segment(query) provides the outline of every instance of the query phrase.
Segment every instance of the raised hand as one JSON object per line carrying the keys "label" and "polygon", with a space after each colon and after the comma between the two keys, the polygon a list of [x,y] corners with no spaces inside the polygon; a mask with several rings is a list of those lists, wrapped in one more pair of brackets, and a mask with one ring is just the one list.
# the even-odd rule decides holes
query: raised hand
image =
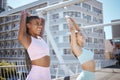
{"label": "raised hand", "polygon": [[71,31],[70,38],[70,42],[73,53],[77,56],[79,56],[79,55],[81,52],[81,50],[84,44],[84,38],[78,26],[74,20],[70,17],[67,17],[67,22],[69,25],[70,33]]}
{"label": "raised hand", "polygon": [[23,16],[27,17],[31,16],[31,14],[25,10],[21,11],[21,16]]}

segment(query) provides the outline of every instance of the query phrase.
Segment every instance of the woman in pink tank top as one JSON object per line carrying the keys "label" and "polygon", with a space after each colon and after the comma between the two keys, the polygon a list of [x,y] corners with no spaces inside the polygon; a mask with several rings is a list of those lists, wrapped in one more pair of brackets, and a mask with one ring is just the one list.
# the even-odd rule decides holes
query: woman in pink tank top
{"label": "woman in pink tank top", "polygon": [[[26,54],[28,59],[29,56],[31,64],[31,69],[26,79],[27,80],[51,80],[50,69],[49,70],[50,63],[49,48],[45,41],[42,39],[43,31],[44,33],[45,20],[42,18],[37,17],[39,16],[30,16],[26,11],[22,11],[21,15],[20,26],[20,27],[18,35],[18,39],[19,41],[23,46],[26,50],[27,52]],[[38,37],[39,35],[39,39]]]}

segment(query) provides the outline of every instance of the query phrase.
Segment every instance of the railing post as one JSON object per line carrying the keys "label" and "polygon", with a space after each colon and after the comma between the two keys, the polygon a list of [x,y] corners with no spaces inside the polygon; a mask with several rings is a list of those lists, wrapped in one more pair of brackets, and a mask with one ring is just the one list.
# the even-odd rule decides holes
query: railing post
{"label": "railing post", "polygon": [[57,80],[59,72],[59,68],[60,67],[56,68],[56,73],[55,77]]}
{"label": "railing post", "polygon": [[77,75],[78,71],[78,66],[79,64],[76,65],[76,70],[75,72]]}
{"label": "railing post", "polygon": [[21,80],[21,72],[19,72],[19,79],[17,80]]}

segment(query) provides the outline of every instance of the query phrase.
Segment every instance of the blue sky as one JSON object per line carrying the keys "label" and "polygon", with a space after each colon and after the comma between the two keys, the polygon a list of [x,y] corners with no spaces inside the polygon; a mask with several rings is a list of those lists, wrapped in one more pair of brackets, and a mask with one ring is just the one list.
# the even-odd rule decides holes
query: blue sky
{"label": "blue sky", "polygon": [[[103,3],[103,11],[104,19],[104,23],[110,23],[112,19],[113,20],[116,19],[120,19],[120,0],[97,0]],[[14,8],[19,7],[23,5],[28,4],[32,2],[36,1],[38,0],[8,0],[7,4],[8,2],[8,6],[9,5],[13,7]],[[110,26],[109,26],[105,28],[106,36],[107,39],[111,39],[111,30]]]}
{"label": "blue sky", "polygon": [[[97,0],[103,3],[103,11],[104,19],[104,23],[108,23],[112,21],[110,20],[119,19],[120,19],[120,0]],[[112,35],[111,32],[112,34],[110,26],[106,27],[105,26],[106,37],[107,39],[111,39],[112,38],[111,35]]]}

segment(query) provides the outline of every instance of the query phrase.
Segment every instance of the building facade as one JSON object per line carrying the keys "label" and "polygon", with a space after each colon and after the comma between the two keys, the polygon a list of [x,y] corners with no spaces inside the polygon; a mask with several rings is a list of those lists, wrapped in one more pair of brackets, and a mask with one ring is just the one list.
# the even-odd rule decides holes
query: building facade
{"label": "building facade", "polygon": [[[120,24],[116,25],[113,25],[112,28],[112,39],[120,39],[120,33],[119,35],[120,28]],[[120,19],[116,19],[118,20],[113,20],[110,22],[115,22],[120,21]]]}
{"label": "building facade", "polygon": [[5,9],[7,6],[7,0],[0,0],[0,12],[5,11]]}
{"label": "building facade", "polygon": [[[94,0],[83,3],[79,3],[72,6],[67,7],[67,9],[65,9],[63,8],[51,11],[50,12],[50,25],[49,27],[51,32],[54,37],[54,41],[55,40],[57,45],[60,50],[61,55],[67,55],[71,54],[71,51],[69,43],[69,35],[67,34],[69,31],[68,26],[65,20],[65,15],[68,15],[74,18],[79,25],[80,26],[90,25],[95,24],[103,23],[102,3],[99,2],[95,0]],[[16,54],[21,55],[23,56],[24,52],[23,48],[19,42],[18,42],[17,38],[19,26],[20,15],[15,15],[13,16],[4,16],[0,18],[0,53],[9,57],[8,55],[17,56]],[[103,29],[91,28],[87,28],[89,29],[84,29],[82,30],[85,35],[86,41],[85,47],[89,49],[95,53],[96,54],[103,54],[104,52],[104,33]],[[35,4],[36,2],[26,5],[22,7],[20,7],[16,9],[10,10],[12,11],[5,12],[2,14],[8,13],[12,13],[16,12],[18,13],[21,12],[16,10],[19,10],[26,9],[33,14],[35,13],[35,9],[39,9],[39,8],[47,6],[48,4],[51,5],[55,4],[60,2],[62,0],[58,0],[54,1],[50,0],[48,1],[44,1],[40,3]],[[55,55],[54,54],[54,52],[52,48],[50,50],[51,54]]]}
{"label": "building facade", "polygon": [[[120,66],[120,33],[119,35],[120,28],[120,24],[116,25],[112,25],[112,41],[114,45],[114,53],[112,54],[116,55],[117,58],[116,58],[118,61]],[[120,19],[115,19],[117,20],[113,20],[110,22],[115,22],[120,21]]]}
{"label": "building facade", "polygon": [[[66,8],[62,8],[50,11],[49,22],[50,20],[50,25],[45,27],[49,27],[49,28],[56,43],[60,53],[64,60],[68,62],[72,61],[76,61],[75,57],[73,57],[71,49],[69,43],[69,33],[68,35],[69,30],[68,26],[66,22],[65,16],[67,15],[73,17],[80,27],[81,26],[85,26],[90,25],[103,23],[103,8],[102,3],[97,1],[98,0],[93,0],[86,2],[82,3],[78,3],[74,5],[70,6],[69,6]],[[0,13],[0,61],[4,59],[11,63],[11,62],[17,65],[22,64],[26,64],[25,59],[25,50],[22,46],[18,41],[17,38],[19,27],[20,15],[4,16],[5,15],[13,14],[16,13],[20,13],[20,11],[27,9],[29,12],[33,14],[36,13],[36,9],[59,3],[62,1],[68,1],[66,0],[39,0],[37,1],[24,6],[5,12]],[[104,33],[104,29],[92,28],[88,28],[86,29],[82,29],[82,31],[85,36],[86,41],[85,46],[88,49],[94,52],[96,56],[95,57],[99,54],[104,55],[104,48],[105,50],[104,41],[105,37]],[[58,63],[58,61],[54,51],[50,43],[47,38],[46,31],[44,34],[44,38],[49,45],[50,46],[51,62],[55,62]]]}

